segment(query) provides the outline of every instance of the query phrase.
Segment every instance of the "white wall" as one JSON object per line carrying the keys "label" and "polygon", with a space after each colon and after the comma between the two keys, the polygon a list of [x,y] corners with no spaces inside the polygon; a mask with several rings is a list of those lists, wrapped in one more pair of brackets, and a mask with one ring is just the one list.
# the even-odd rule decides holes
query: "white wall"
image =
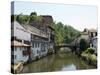
{"label": "white wall", "polygon": [[34,48],[32,45],[31,49],[32,51],[31,58],[32,60],[37,59],[35,58],[41,56],[39,55],[41,54],[37,53],[37,49],[40,53],[41,49],[41,43],[39,43],[39,47],[35,47],[36,43],[34,41]]}
{"label": "white wall", "polygon": [[16,47],[16,51],[14,47],[14,55],[16,55],[16,60],[14,57],[14,63],[17,63],[23,61],[23,62],[27,62],[29,58],[29,56],[23,56],[23,50],[25,50],[25,48],[21,47],[21,50],[20,47]]}
{"label": "white wall", "polygon": [[[12,27],[14,24],[14,30],[11,31],[14,32],[14,36],[15,36],[19,39],[26,40],[30,41],[31,36],[29,32],[25,31],[27,30],[23,28],[18,22],[14,21],[12,24]],[[12,36],[13,36],[13,35],[12,34]]]}
{"label": "white wall", "polygon": [[[48,49],[47,44],[46,44],[42,45],[42,43],[39,43],[39,47],[35,47],[36,43],[34,43],[34,47],[31,48],[32,52],[31,57],[33,61],[36,57],[41,57],[47,55],[47,53]],[[45,51],[42,52],[42,50],[44,50],[45,48]],[[37,53],[37,49],[38,51],[40,53]],[[43,47],[45,45],[44,49]]]}
{"label": "white wall", "polygon": [[93,44],[93,48],[95,48],[95,52],[97,52],[97,38],[94,38],[92,42]]}
{"label": "white wall", "polygon": [[81,35],[81,38],[88,40],[89,39],[89,35]]}
{"label": "white wall", "polygon": [[[24,28],[24,27],[20,25],[17,21],[14,21],[12,24],[13,30],[12,28],[12,32],[15,34],[11,36],[14,36],[21,40],[25,40],[30,41],[31,40],[31,36],[29,32],[25,29]],[[14,59],[14,62],[17,63],[21,61],[21,60],[25,62],[28,60],[29,56],[30,55],[24,56],[23,57],[22,51],[26,49],[21,48],[21,51],[20,48],[17,48],[16,52],[14,49],[14,55],[18,56],[17,57],[17,59]],[[23,42],[22,41],[22,43],[23,43]]]}

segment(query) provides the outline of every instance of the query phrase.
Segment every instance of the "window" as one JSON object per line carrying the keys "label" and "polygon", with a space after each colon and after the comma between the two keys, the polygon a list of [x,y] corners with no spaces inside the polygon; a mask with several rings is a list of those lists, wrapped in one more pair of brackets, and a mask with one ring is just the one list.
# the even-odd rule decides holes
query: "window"
{"label": "window", "polygon": [[37,43],[36,42],[35,47],[37,47]]}
{"label": "window", "polygon": [[31,35],[31,40],[32,38],[32,33]]}
{"label": "window", "polygon": [[24,43],[30,45],[30,42],[25,40],[24,39]]}
{"label": "window", "polygon": [[14,59],[17,59],[17,55],[14,55]]}
{"label": "window", "polygon": [[20,39],[15,39],[19,42],[22,42],[22,40]]}
{"label": "window", "polygon": [[33,48],[34,47],[34,43],[32,43]]}
{"label": "window", "polygon": [[97,32],[95,34],[97,37]]}
{"label": "window", "polygon": [[38,46],[39,48],[39,44],[38,42]]}
{"label": "window", "polygon": [[37,55],[39,52],[39,50],[37,50]]}
{"label": "window", "polygon": [[18,48],[14,47],[14,51],[17,51],[17,49]]}
{"label": "window", "polygon": [[20,47],[20,52],[22,48],[23,47]]}
{"label": "window", "polygon": [[93,43],[92,46],[93,48]]}
{"label": "window", "polygon": [[91,33],[91,37],[93,37],[93,33]]}
{"label": "window", "polygon": [[11,47],[11,51],[14,51],[14,47],[12,45]]}
{"label": "window", "polygon": [[45,49],[41,51],[43,52],[47,51],[45,50]]}

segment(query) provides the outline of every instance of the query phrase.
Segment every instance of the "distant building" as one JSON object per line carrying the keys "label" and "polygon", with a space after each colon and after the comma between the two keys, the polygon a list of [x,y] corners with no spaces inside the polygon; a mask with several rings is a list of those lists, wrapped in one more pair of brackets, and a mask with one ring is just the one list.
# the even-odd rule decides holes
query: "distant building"
{"label": "distant building", "polygon": [[96,36],[97,36],[97,30],[95,29],[90,29],[89,31],[89,35],[90,39],[91,39]]}
{"label": "distant building", "polygon": [[83,38],[87,40],[91,43],[92,39],[97,36],[97,30],[95,29],[84,29],[84,30],[81,34],[81,38]]}
{"label": "distant building", "polygon": [[90,40],[88,32],[82,32],[81,35],[81,37],[79,38],[87,40],[89,43],[90,41]]}
{"label": "distant building", "polygon": [[90,29],[89,31],[90,43],[90,47],[94,48],[95,50],[95,54],[97,54],[97,30],[94,29]]}
{"label": "distant building", "polygon": [[91,46],[89,46],[95,49],[95,51],[96,55],[97,53],[97,36],[92,38]]}
{"label": "distant building", "polygon": [[94,48],[95,50],[96,55],[97,53],[97,30],[93,29],[85,29],[83,30],[85,31],[81,32],[81,36],[79,37],[75,40],[76,42],[77,48],[77,52],[80,52],[80,48],[79,50],[80,45],[80,41],[81,39],[85,39],[86,40],[89,45],[90,43],[90,47]]}

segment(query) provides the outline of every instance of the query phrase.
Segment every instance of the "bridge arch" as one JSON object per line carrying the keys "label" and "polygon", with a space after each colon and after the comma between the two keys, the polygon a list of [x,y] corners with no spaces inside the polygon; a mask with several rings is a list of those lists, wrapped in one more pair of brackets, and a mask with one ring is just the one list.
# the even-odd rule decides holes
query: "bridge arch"
{"label": "bridge arch", "polygon": [[72,44],[60,44],[55,46],[55,52],[59,51],[61,47],[62,48],[67,47],[71,49],[71,50],[73,53],[76,48],[76,45],[71,43]]}

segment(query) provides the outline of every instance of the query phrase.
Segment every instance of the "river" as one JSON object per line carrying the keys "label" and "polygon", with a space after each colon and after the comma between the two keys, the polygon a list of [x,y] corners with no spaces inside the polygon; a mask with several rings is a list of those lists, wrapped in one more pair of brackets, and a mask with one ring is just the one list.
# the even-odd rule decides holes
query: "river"
{"label": "river", "polygon": [[69,51],[67,52],[59,52],[55,54],[50,55],[40,59],[29,64],[25,65],[23,71],[20,73],[28,73],[41,72],[45,72],[60,71],[67,71],[78,70],[91,69],[95,69],[95,67],[91,65],[87,64],[87,62],[82,60],[82,59],[79,58],[74,54]]}

